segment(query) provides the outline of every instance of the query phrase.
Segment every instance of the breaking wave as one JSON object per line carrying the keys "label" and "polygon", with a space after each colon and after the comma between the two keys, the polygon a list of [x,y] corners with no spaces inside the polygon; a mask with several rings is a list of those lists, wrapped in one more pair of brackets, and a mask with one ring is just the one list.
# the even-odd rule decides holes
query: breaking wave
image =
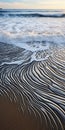
{"label": "breaking wave", "polygon": [[65,13],[56,12],[56,14],[54,11],[53,15],[51,11],[50,13],[48,12],[37,12],[37,13],[33,11],[31,12],[32,11],[28,12],[30,11],[22,13],[24,12],[22,11],[9,11],[1,10],[0,13],[0,17],[6,16],[13,17],[38,17],[45,18],[43,17],[47,18],[45,17],[49,18],[47,17],[52,18],[64,18],[65,17]]}

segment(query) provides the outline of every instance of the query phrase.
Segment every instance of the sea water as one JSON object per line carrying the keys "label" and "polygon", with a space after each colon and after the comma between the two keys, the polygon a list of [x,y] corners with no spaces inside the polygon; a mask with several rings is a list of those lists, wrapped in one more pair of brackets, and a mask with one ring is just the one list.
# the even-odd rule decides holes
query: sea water
{"label": "sea water", "polygon": [[[15,45],[25,49],[33,52],[32,59],[33,60],[41,60],[46,59],[44,57],[40,55],[37,59],[36,57],[38,51],[43,52],[45,50],[49,50],[50,46],[64,46],[65,44],[65,12],[64,10],[27,10],[23,9],[17,10],[11,9],[1,9],[0,12],[0,42],[2,42],[10,44],[15,44]],[[47,56],[48,58],[48,55]]]}
{"label": "sea water", "polygon": [[[63,10],[7,10],[1,9],[0,12],[0,95],[3,96],[7,97],[11,102],[14,101],[16,102],[23,113],[23,117],[27,117],[25,118],[28,120],[30,116],[30,121],[35,122],[36,119],[35,127],[36,125],[37,130],[65,130],[65,11]],[[23,123],[23,125],[26,126],[27,121],[26,122]],[[21,127],[24,128],[22,124],[21,123]],[[35,116],[35,120],[33,120],[34,118]],[[32,130],[32,125],[31,128]]]}

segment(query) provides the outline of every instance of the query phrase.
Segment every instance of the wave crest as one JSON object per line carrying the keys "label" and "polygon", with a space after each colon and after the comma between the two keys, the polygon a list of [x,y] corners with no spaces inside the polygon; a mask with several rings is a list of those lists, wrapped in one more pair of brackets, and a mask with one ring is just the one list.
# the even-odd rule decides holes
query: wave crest
{"label": "wave crest", "polygon": [[20,13],[22,12],[17,13],[13,13],[6,11],[0,11],[0,16],[4,16],[15,17],[36,17],[47,18],[45,17],[49,18],[47,17],[52,18],[64,18],[65,17],[65,13],[59,14],[50,14],[36,13]]}

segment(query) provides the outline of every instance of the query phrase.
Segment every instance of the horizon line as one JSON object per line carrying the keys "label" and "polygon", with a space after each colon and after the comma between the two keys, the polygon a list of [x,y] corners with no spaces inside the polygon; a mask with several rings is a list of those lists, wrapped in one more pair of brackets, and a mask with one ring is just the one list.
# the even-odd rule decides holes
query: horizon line
{"label": "horizon line", "polygon": [[64,9],[62,8],[54,9],[56,8],[51,9],[53,8],[6,8],[0,7],[0,9],[24,9],[35,10],[39,10],[37,9],[44,10],[65,10],[65,7]]}

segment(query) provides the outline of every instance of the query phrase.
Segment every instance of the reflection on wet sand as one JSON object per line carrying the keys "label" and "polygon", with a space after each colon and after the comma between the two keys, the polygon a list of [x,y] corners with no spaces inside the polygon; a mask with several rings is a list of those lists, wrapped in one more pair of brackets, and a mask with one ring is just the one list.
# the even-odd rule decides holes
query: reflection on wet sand
{"label": "reflection on wet sand", "polygon": [[64,55],[64,49],[60,51],[61,50],[56,50],[56,48],[53,48],[52,52],[54,53],[50,55],[44,60],[38,61],[32,61],[31,63],[32,52],[30,51],[24,51],[26,50],[15,46],[2,43],[0,43],[0,93],[1,97],[4,97],[4,99],[0,98],[0,105],[1,103],[0,111],[1,115],[0,118],[1,122],[0,124],[1,130],[5,130],[5,128],[9,130],[9,129],[14,130],[22,130],[20,129],[27,130],[64,130],[65,128],[65,64],[64,57],[63,55],[63,60],[62,58],[62,54]]}
{"label": "reflection on wet sand", "polygon": [[40,123],[39,118],[36,119],[34,115],[33,114],[32,112],[30,116],[26,111],[23,115],[22,111],[19,111],[18,109],[18,105],[13,102],[11,102],[7,99],[3,97],[0,97],[0,129],[3,130],[36,130],[37,129],[38,130],[43,129],[44,130],[45,128],[45,124],[44,124],[42,129]]}

